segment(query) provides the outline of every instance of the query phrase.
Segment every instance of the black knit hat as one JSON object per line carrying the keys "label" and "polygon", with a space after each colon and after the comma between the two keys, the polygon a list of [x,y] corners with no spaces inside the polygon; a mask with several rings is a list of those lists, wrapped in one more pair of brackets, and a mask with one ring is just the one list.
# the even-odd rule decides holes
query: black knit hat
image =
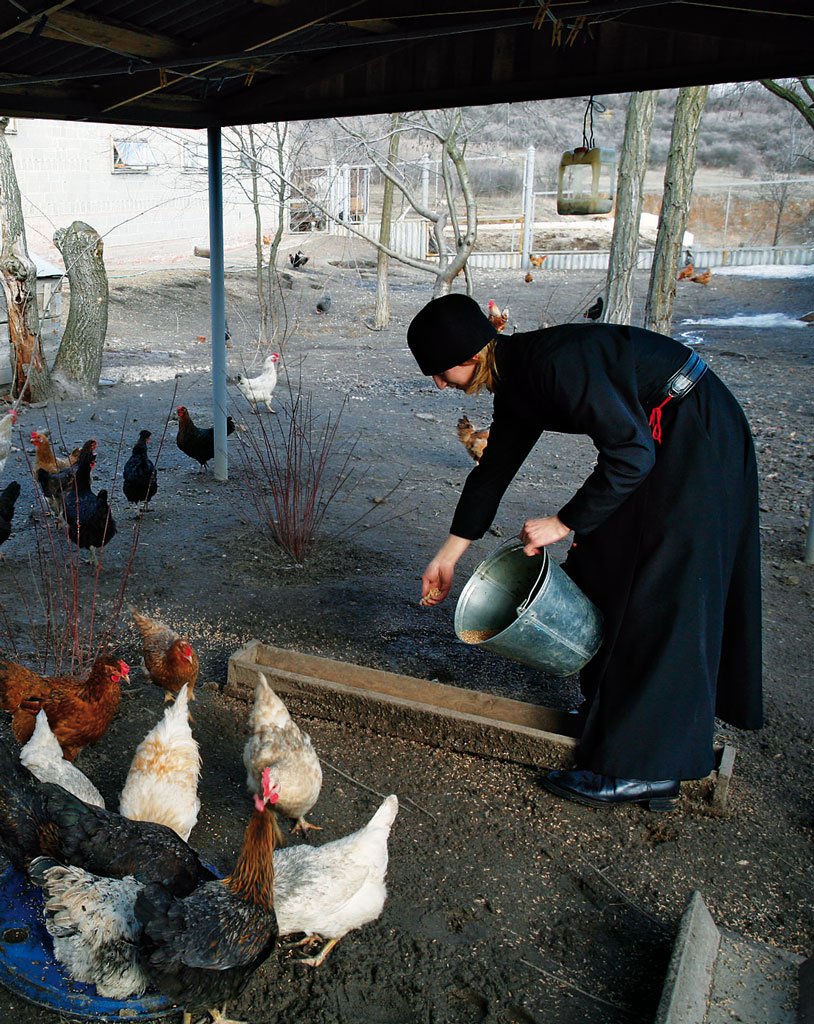
{"label": "black knit hat", "polygon": [[462,364],[484,348],[498,333],[475,300],[463,294],[457,293],[442,296],[431,301],[420,310],[409,325],[407,337],[409,347],[417,362],[422,373],[428,376],[440,374],[453,367]]}

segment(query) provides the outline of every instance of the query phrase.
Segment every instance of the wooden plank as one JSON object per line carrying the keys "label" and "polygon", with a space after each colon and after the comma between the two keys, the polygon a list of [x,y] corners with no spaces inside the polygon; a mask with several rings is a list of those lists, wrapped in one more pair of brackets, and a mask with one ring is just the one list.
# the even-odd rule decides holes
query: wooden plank
{"label": "wooden plank", "polygon": [[294,711],[308,716],[350,723],[360,728],[457,751],[491,756],[526,764],[560,767],[573,763],[578,723],[573,716],[556,710],[424,680],[273,647],[254,640],[233,654],[229,661],[226,695],[251,702],[259,673],[263,673],[274,690],[284,695]]}
{"label": "wooden plank", "polygon": [[720,811],[724,811],[727,804],[730,784],[732,779],[736,749],[733,745],[725,742],[720,756],[720,760],[717,770],[714,774],[715,780],[712,801],[715,808]]}

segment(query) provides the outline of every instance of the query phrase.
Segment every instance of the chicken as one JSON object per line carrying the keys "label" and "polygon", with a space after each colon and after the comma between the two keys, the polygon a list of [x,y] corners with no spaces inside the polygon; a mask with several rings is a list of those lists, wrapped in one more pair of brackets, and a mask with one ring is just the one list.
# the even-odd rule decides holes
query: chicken
{"label": "chicken", "polygon": [[12,430],[17,420],[17,413],[15,409],[12,409],[0,418],[0,476],[1,478],[8,457],[11,451],[12,441]]}
{"label": "chicken", "polygon": [[265,676],[260,672],[255,690],[254,703],[248,723],[251,734],[244,747],[243,759],[247,772],[247,787],[255,793],[261,792],[261,776],[268,766],[279,787],[279,813],[297,821],[294,832],[320,828],[305,821],[305,816],[317,801],[322,785],[322,769],[309,737],[293,722],[285,705],[270,687]]}
{"label": "chicken", "polygon": [[532,283],[534,279],[534,278],[531,272],[530,271],[525,274],[524,279],[525,283]]}
{"label": "chicken", "polygon": [[188,689],[186,683],[179,692],[176,701],[165,710],[163,718],[145,737],[136,749],[120,798],[119,812],[129,819],[153,822],[166,825],[186,841],[197,821],[200,808],[198,785],[201,763],[198,744],[193,737],[189,724]]}
{"label": "chicken", "polygon": [[205,881],[182,900],[159,882],[145,884],[135,877],[111,878],[59,863],[55,858],[39,857],[31,862],[30,877],[44,888],[46,925],[54,940],[54,952],[74,980],[95,984],[99,995],[121,999],[141,995],[150,985],[185,1008],[185,1021],[191,1011],[209,1010],[215,1020],[226,1022],[217,1008],[238,997],[257,968],[269,957],[276,943],[278,931],[274,908],[274,851],[280,837],[273,809],[276,795],[265,772],[262,795],[255,797],[255,808],[246,830],[243,845],[232,873],[225,878]]}
{"label": "chicken", "polygon": [[262,237],[262,244],[265,246],[270,246],[272,239],[270,234],[264,234]]}
{"label": "chicken", "polygon": [[[185,454],[199,463],[201,472],[205,469],[209,461],[214,458],[214,427],[200,428],[195,425],[186,407],[180,405],[176,410],[178,417],[179,425],[176,440],[177,447]],[[235,425],[231,416],[226,417],[226,430],[227,436],[234,432]]]}
{"label": "chicken", "polygon": [[11,481],[0,493],[0,546],[2,546],[9,537],[11,533],[11,523],[13,518],[16,502],[20,494],[20,484],[16,481]]}
{"label": "chicken", "polygon": [[332,301],[330,293],[325,291],[316,304],[315,311],[318,314],[327,314],[331,308]]}
{"label": "chicken", "polygon": [[64,758],[61,746],[51,730],[45,710],[41,710],[37,713],[33,734],[20,751],[20,762],[42,782],[55,783],[85,802],[89,804],[105,808],[105,802],[99,791],[81,770]]}
{"label": "chicken", "polygon": [[262,374],[253,378],[246,378],[239,374],[236,377],[236,383],[242,394],[252,405],[256,413],[259,403],[263,402],[268,412],[274,412],[271,406],[271,398],[277,383],[277,371],[276,364],[280,359],[280,353],[273,352],[264,361]]}
{"label": "chicken", "polygon": [[583,318],[593,321],[598,321],[602,315],[604,307],[604,301],[602,296],[598,296],[596,300],[586,311],[583,316]]}
{"label": "chicken", "polygon": [[91,471],[95,464],[95,441],[94,450],[90,451],[83,447],[74,473],[74,486],[64,488],[62,509],[70,538],[81,549],[88,549],[93,565],[98,565],[98,552],[116,536],[117,528],[108,501],[108,491],[102,488],[96,495],[91,488]]}
{"label": "chicken", "polygon": [[132,449],[132,454],[124,464],[122,477],[124,494],[128,501],[132,503],[149,502],[157,491],[157,475],[155,465],[149,457],[146,448],[152,433],[148,430],[144,429],[139,432],[138,440]]}
{"label": "chicken", "polygon": [[529,261],[534,267],[538,269],[542,267],[543,263],[547,260],[548,256],[547,254],[538,256],[532,255],[529,256]]}
{"label": "chicken", "polygon": [[0,850],[17,869],[24,871],[35,857],[44,855],[104,877],[121,879],[132,875],[140,883],[160,882],[174,895],[185,896],[201,884],[216,877],[202,862],[196,852],[167,827],[159,824],[129,820],[116,813],[84,802],[60,786],[41,782],[21,764],[6,741],[0,740]]}
{"label": "chicken", "polygon": [[463,443],[470,456],[477,462],[479,462],[487,445],[489,433],[489,428],[476,431],[466,415],[462,415],[458,421],[457,426],[458,439]]}
{"label": "chicken", "polygon": [[303,267],[308,263],[309,259],[300,249],[294,254],[289,254],[289,261],[294,269],[299,269]]}
{"label": "chicken", "polygon": [[49,440],[44,434],[34,431],[30,436],[35,448],[35,459],[32,469],[32,474],[52,512],[58,516],[62,511],[65,491],[73,487],[76,468],[82,452],[95,452],[97,442],[90,438],[81,449],[75,449],[67,459],[56,458]]}
{"label": "chicken", "polygon": [[678,281],[692,279],[695,273],[695,269],[693,263],[690,262],[684,265],[678,272],[676,280]]}
{"label": "chicken", "polygon": [[33,736],[38,711],[45,710],[52,732],[60,744],[66,761],[73,761],[81,749],[96,742],[104,736],[120,703],[122,678],[129,683],[129,666],[123,661],[106,652],[96,658],[86,678],[71,676],[43,677],[21,665],[0,658],[0,706],[12,715],[12,731],[19,744],[25,744]]}
{"label": "chicken", "polygon": [[695,274],[690,279],[691,281],[697,283],[707,286],[712,276],[712,270],[708,268]]}
{"label": "chicken", "polygon": [[142,638],[142,650],[145,668],[152,682],[165,691],[165,702],[178,694],[183,687],[187,684],[189,700],[195,700],[194,691],[199,672],[199,659],[191,644],[163,622],[138,612],[133,606],[127,606]]}
{"label": "chicken", "polygon": [[386,798],[367,825],[350,835],[318,847],[303,844],[275,851],[275,907],[280,936],[305,932],[306,938],[296,945],[306,945],[319,939],[328,940],[318,956],[298,962],[318,967],[344,935],[378,918],[382,911],[386,896],[385,878],[388,861],[388,837],[398,809],[397,797],[392,795]]}
{"label": "chicken", "polygon": [[508,306],[501,310],[491,298],[487,305],[488,310],[487,314],[488,318],[498,332],[502,332],[509,320],[509,308]]}

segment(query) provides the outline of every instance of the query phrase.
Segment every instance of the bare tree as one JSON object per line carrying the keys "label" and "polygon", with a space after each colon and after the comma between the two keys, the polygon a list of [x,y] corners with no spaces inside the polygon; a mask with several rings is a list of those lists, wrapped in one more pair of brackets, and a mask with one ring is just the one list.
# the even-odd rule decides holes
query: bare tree
{"label": "bare tree", "polygon": [[0,117],[0,232],[2,239],[0,246],[0,281],[6,301],[12,375],[12,397],[41,402],[51,396],[52,388],[48,366],[42,350],[36,292],[37,275],[35,266],[28,253],[20,193],[12,156],[5,132],[9,121],[8,117]]}
{"label": "bare tree", "polygon": [[[769,91],[797,109],[804,118],[809,126],[814,130],[814,81],[810,78],[799,78],[795,80],[785,80],[780,82],[769,79],[760,80],[760,84]],[[801,91],[797,92],[797,85]]]}
{"label": "bare tree", "polygon": [[644,182],[649,144],[658,95],[656,91],[632,93],[628,105],[617,185],[617,193],[607,279],[607,299],[604,312],[605,322],[628,324],[631,318],[633,301],[633,276],[638,260]]}
{"label": "bare tree", "polygon": [[[477,207],[465,160],[468,133],[460,107],[447,110],[406,115],[398,129],[400,133],[412,132],[433,139],[440,148],[440,172],[443,185],[444,203],[434,211],[418,196],[416,188],[399,168],[391,168],[378,151],[374,142],[342,122],[341,128],[361,146],[366,156],[403,196],[416,213],[430,223],[434,247],[438,254],[437,262],[398,253],[389,245],[367,238],[368,242],[391,258],[435,276],[433,297],[448,293],[455,277],[464,270],[477,238]],[[456,207],[460,197],[463,203],[463,224]],[[352,224],[344,224],[349,231],[365,238]],[[447,227],[451,228],[453,238],[451,246],[446,237]],[[467,289],[471,294],[471,281],[467,279]]]}
{"label": "bare tree", "polygon": [[68,318],[54,366],[54,382],[67,390],[94,395],[101,375],[103,351],[108,319],[109,297],[108,281],[103,258],[103,241],[96,230],[81,221],[75,221],[66,229],[59,229],[54,235],[54,242],[63,257],[70,286],[70,304]]}
{"label": "bare tree", "polygon": [[644,325],[657,332],[669,334],[672,326],[672,310],[676,286],[676,275],[688,217],[696,164],[697,148],[701,117],[708,92],[707,86],[681,88],[678,93],[672,129],[670,149],[665,169],[664,191],[649,286],[644,315]]}
{"label": "bare tree", "polygon": [[[383,247],[377,253],[377,285],[374,327],[379,330],[386,328],[390,321],[390,306],[388,281],[389,257]],[[388,177],[384,183],[379,240],[382,246],[389,248],[391,244],[391,231],[394,191],[393,179]],[[396,113],[391,116],[390,135],[387,162],[390,169],[395,172],[397,165],[400,137],[399,128],[402,114]]]}

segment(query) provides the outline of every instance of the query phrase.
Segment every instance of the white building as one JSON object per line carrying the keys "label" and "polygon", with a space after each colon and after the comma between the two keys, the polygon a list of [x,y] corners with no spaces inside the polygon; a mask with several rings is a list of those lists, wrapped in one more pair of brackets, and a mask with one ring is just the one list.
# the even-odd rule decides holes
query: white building
{"label": "white building", "polygon": [[[106,263],[134,260],[140,262],[192,255],[195,245],[206,246],[209,238],[208,213],[207,148],[206,131],[121,127],[95,123],[12,119],[7,132],[21,194],[29,249],[49,259],[62,262],[52,240],[55,230],[79,219],[94,227],[104,238]],[[249,175],[239,153],[224,132],[224,236],[227,249],[254,240],[255,222],[250,200],[235,179],[237,173],[247,183]],[[271,223],[271,209],[263,210],[264,225]]]}

